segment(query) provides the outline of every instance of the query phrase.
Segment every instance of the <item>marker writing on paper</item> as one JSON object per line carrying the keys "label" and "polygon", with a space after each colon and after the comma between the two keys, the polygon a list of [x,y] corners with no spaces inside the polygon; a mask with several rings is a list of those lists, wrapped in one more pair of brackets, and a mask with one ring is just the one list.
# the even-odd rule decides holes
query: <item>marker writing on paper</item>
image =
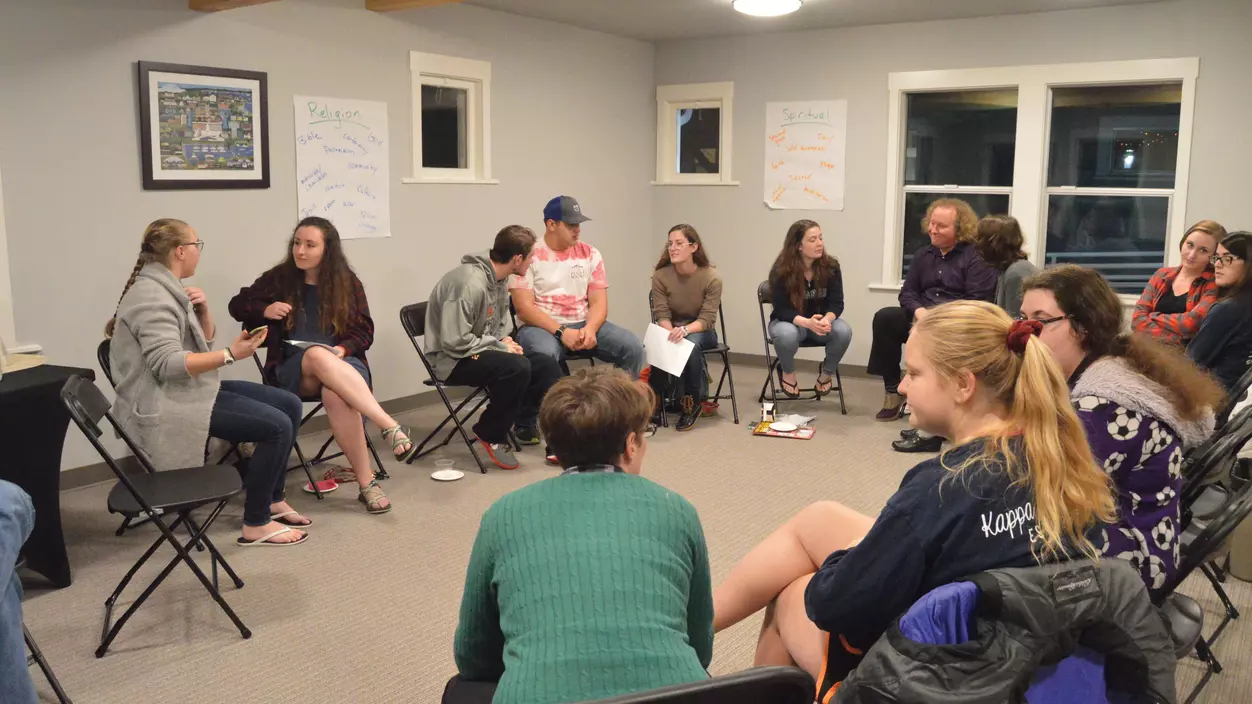
{"label": "marker writing on paper", "polygon": [[320,105],[315,101],[308,101],[307,106],[310,118],[320,118],[315,120],[310,120],[309,124],[333,123],[337,128],[342,128],[342,124],[346,122],[370,129],[369,126],[359,121],[361,117],[360,112],[356,110],[334,110],[324,105]]}
{"label": "marker writing on paper", "polygon": [[322,134],[315,132],[309,132],[305,134],[298,136],[297,140],[300,145],[304,145],[314,141],[322,140]]}
{"label": "marker writing on paper", "polygon": [[350,134],[345,133],[342,136],[345,141],[349,142],[357,147],[360,151],[362,155],[368,154],[368,150],[362,145]]}
{"label": "marker writing on paper", "polygon": [[326,173],[320,166],[317,167],[310,173],[300,179],[300,183],[305,189],[307,191],[328,177]]}

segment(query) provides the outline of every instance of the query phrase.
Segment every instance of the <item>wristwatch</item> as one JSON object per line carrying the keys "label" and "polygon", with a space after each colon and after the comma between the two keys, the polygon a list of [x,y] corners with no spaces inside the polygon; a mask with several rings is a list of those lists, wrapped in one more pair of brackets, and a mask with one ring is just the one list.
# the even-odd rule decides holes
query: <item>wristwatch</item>
{"label": "wristwatch", "polygon": [[556,330],[553,334],[558,340],[562,338],[564,332],[568,329],[566,325],[562,324]]}
{"label": "wristwatch", "polygon": [[236,359],[228,348],[223,348],[224,358],[224,365],[227,366],[235,363]]}

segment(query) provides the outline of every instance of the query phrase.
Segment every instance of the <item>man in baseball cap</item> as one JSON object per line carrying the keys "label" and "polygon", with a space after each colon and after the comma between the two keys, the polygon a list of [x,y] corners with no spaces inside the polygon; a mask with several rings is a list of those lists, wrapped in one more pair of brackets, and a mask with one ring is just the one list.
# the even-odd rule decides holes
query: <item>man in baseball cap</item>
{"label": "man in baseball cap", "polygon": [[[563,363],[568,352],[590,351],[597,359],[614,364],[636,378],[644,363],[642,343],[634,334],[607,321],[608,301],[608,283],[601,255],[595,247],[580,241],[581,223],[589,220],[576,199],[562,195],[550,200],[543,209],[545,232],[534,248],[532,264],[525,274],[511,277],[509,287],[516,312],[523,324],[515,336],[527,355],[543,354]],[[532,413],[517,420],[516,435],[523,444],[538,444],[537,417]]]}

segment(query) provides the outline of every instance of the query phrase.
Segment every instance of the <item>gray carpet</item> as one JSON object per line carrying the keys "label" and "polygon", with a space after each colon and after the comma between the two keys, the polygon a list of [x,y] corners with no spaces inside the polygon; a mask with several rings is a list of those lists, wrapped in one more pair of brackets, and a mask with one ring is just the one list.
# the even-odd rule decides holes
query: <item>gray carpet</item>
{"label": "gray carpet", "polygon": [[[72,698],[82,703],[187,702],[437,702],[446,679],[454,672],[451,648],[464,571],[480,515],[495,499],[516,488],[555,475],[533,447],[522,453],[522,468],[479,475],[459,441],[411,467],[387,462],[392,478],[383,484],[397,507],[385,516],[367,516],[351,488],[340,489],[320,502],[298,490],[298,475],[289,474],[292,503],[315,520],[308,544],[288,549],[235,547],[242,505],[231,503],[211,534],[247,585],[240,591],[227,586],[222,593],[255,635],[244,641],[185,566],[180,566],[133,617],[104,658],[95,659],[106,596],[154,537],[150,527],[115,538],[116,520],[104,510],[108,484],[82,488],[63,495],[62,518],[74,571],[74,585],[64,590],[43,590],[32,579],[24,605],[25,620]],[[810,442],[751,437],[746,423],[760,412],[754,401],[763,374],[759,369],[737,366],[742,424],[733,425],[728,401],[718,417],[702,419],[690,434],[663,429],[649,443],[644,475],[686,496],[699,510],[707,537],[715,585],[756,542],[813,499],[834,498],[873,516],[919,457],[893,453],[888,444],[905,425],[875,423],[871,417],[881,402],[881,384],[867,379],[846,379],[849,415],[839,416],[837,399],[792,404],[790,409],[817,415],[818,434]],[[1215,647],[1226,670],[1213,678],[1201,702],[1248,701],[1251,628],[1246,617],[1232,623]],[[728,673],[750,666],[759,616],[718,635],[712,672]],[[437,457],[454,457],[467,477],[449,484],[428,479]],[[1210,588],[1193,578],[1182,590],[1199,598],[1212,624],[1220,607]],[[173,553],[166,547],[141,573],[122,603],[127,604]],[[401,419],[418,430],[431,428],[443,416],[427,407]],[[1227,585],[1235,604],[1252,612],[1252,587],[1232,578]],[[1179,691],[1188,692],[1202,668],[1191,658],[1179,665]],[[50,689],[36,673],[43,700],[52,701]],[[320,438],[306,437],[302,442],[312,450]]]}

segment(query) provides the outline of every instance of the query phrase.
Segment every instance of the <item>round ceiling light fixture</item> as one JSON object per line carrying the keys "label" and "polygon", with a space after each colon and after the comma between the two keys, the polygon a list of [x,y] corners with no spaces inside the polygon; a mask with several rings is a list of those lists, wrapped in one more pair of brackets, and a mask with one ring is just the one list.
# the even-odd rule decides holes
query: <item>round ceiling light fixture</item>
{"label": "round ceiling light fixture", "polygon": [[732,0],[732,8],[743,14],[760,17],[772,17],[785,15],[799,10],[803,4],[802,0]]}

